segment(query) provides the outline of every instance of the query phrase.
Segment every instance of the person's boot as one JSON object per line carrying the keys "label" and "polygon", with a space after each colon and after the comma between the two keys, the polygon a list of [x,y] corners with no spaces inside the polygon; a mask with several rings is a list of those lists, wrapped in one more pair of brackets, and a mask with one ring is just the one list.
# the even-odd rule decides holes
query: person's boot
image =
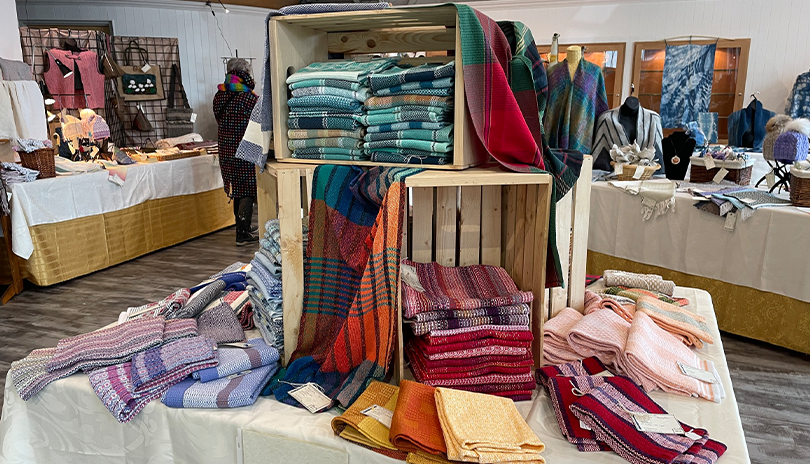
{"label": "person's boot", "polygon": [[236,217],[236,242],[237,246],[241,246],[257,242],[259,238],[251,229],[251,225],[253,210],[253,197],[245,197],[239,199]]}

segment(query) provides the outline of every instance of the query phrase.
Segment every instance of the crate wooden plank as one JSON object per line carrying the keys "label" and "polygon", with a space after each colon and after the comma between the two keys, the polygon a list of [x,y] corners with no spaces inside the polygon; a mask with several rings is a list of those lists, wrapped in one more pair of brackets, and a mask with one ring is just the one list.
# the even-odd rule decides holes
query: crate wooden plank
{"label": "crate wooden plank", "polygon": [[303,257],[303,246],[300,185],[301,181],[300,173],[295,170],[285,170],[278,173],[280,239],[282,262],[282,279],[284,331],[284,363],[287,364],[297,344],[301,316],[303,308],[304,280]]}
{"label": "crate wooden plank", "polygon": [[502,254],[502,267],[511,275],[514,268],[515,244],[515,232],[516,210],[515,212],[517,193],[517,186],[513,185],[503,187],[502,208],[503,213],[502,232],[503,247]]}
{"label": "crate wooden plank", "polygon": [[527,185],[520,185],[516,187],[514,241],[514,257],[511,275],[519,288],[525,288],[531,282],[524,282],[523,277],[524,256],[523,252],[525,247],[526,227],[526,218],[527,208],[526,201]]}
{"label": "crate wooden plank", "polygon": [[378,30],[351,32],[328,33],[329,52],[334,53],[359,54],[425,51],[443,51],[455,49],[456,30],[439,27],[430,28],[385,30]]}
{"label": "crate wooden plank", "polygon": [[530,285],[533,281],[533,273],[537,264],[533,262],[533,258],[536,235],[534,232],[536,225],[536,204],[538,200],[538,187],[530,184],[526,189],[525,226],[525,237],[523,241],[523,263],[522,270],[516,270],[516,272],[521,272],[523,285]]}
{"label": "crate wooden plank", "polygon": [[452,27],[456,24],[457,11],[455,7],[432,7],[428,8],[393,9],[349,12],[283,16],[272,18],[273,22],[282,22],[330,32],[375,29],[394,28],[412,26],[447,26]]}
{"label": "crate wooden plank", "polygon": [[266,170],[262,173],[257,166],[256,169],[258,214],[258,225],[262,234],[264,225],[267,221],[278,217],[277,190],[277,180],[275,175]]}
{"label": "crate wooden plank", "polygon": [[480,263],[481,231],[481,217],[482,187],[460,187],[459,236],[459,266],[466,266]]}
{"label": "crate wooden plank", "polygon": [[434,188],[411,188],[413,197],[412,234],[411,243],[412,241],[412,260],[416,262],[427,263],[432,261],[433,239],[433,226]]}
{"label": "crate wooden plank", "polygon": [[569,286],[569,306],[580,311],[584,311],[584,302],[585,280],[589,226],[589,218],[591,191],[592,164],[593,160],[591,156],[585,156],[580,174],[580,177],[574,188],[573,195],[574,211],[572,225],[573,234],[572,245],[572,255],[570,265],[571,280]]}
{"label": "crate wooden plank", "polygon": [[550,182],[550,177],[546,174],[518,173],[507,171],[499,166],[490,166],[450,173],[427,170],[417,174],[407,177],[405,181],[407,187],[433,187],[456,186],[518,185],[539,184],[546,184]]}
{"label": "crate wooden plank", "polygon": [[568,273],[570,258],[570,244],[572,217],[573,195],[571,191],[567,195],[557,202],[555,214],[555,222],[556,244],[563,273],[562,278],[564,282],[564,287],[558,287],[551,289],[548,317],[552,317],[558,313],[568,305],[568,290],[569,278]]}
{"label": "crate wooden plank", "polygon": [[551,200],[551,192],[552,184],[538,185],[538,200],[535,206],[536,210],[534,258],[531,262],[536,263],[531,286],[534,297],[532,308],[531,327],[534,338],[532,345],[532,350],[535,366],[542,366],[543,352],[542,343],[545,301],[545,289],[547,248],[549,229],[549,220]]}
{"label": "crate wooden plank", "polygon": [[[283,158],[278,158],[275,160],[284,163],[291,163],[300,164],[302,163],[315,165],[320,164],[345,165],[371,167],[383,166],[386,167],[405,167],[409,166],[401,163],[389,163],[365,161],[352,161],[330,160],[304,160],[291,158],[291,151],[287,148],[287,155]],[[446,171],[459,171],[468,168],[464,166],[446,165],[432,165],[430,166],[419,166],[433,170]],[[287,127],[286,116],[283,123],[285,128]],[[286,129],[285,136],[286,138]]]}
{"label": "crate wooden plank", "polygon": [[409,233],[411,217],[410,209],[411,199],[411,193],[409,189],[406,189],[406,194],[407,198],[405,206],[402,229],[402,241],[400,249],[401,253],[401,257],[410,259],[410,231]]}
{"label": "crate wooden plank", "polygon": [[498,186],[485,186],[480,188],[482,192],[481,199],[481,264],[496,265],[501,265],[501,199],[502,187]]}
{"label": "crate wooden plank", "polygon": [[458,190],[457,187],[438,187],[436,190],[436,224],[435,243],[436,261],[443,266],[456,266],[456,231],[458,222],[457,213]]}
{"label": "crate wooden plank", "polygon": [[[403,322],[402,296],[397,295],[396,326],[396,340],[394,358],[394,371],[393,373],[397,382],[403,380],[405,373],[405,364]],[[401,274],[399,275],[397,289],[402,289]]]}

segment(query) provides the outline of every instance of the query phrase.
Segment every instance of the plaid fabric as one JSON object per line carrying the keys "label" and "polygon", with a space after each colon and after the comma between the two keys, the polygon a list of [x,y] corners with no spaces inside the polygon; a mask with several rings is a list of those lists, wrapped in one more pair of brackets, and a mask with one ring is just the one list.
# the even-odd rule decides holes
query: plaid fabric
{"label": "plaid fabric", "polygon": [[427,157],[440,157],[448,159],[448,160],[452,158],[452,153],[443,153],[426,151],[413,148],[377,148],[372,151],[378,153],[386,153],[406,156]]}
{"label": "plaid fabric", "polygon": [[479,339],[440,345],[431,345],[426,342],[423,337],[414,337],[410,342],[413,346],[425,355],[429,355],[438,354],[449,351],[455,351],[496,345],[503,346],[531,348],[531,340],[513,340],[493,338],[481,338]]}
{"label": "plaid fabric", "polygon": [[453,99],[449,97],[427,96],[410,94],[408,95],[386,96],[388,97],[377,96],[371,97],[365,101],[365,107],[369,109],[374,109],[389,108],[406,105],[428,106],[448,108],[453,108]]}
{"label": "plaid fabric", "polygon": [[357,111],[363,107],[361,102],[357,100],[333,95],[315,95],[311,96],[294,97],[288,100],[288,105],[291,111],[308,111],[309,108],[320,110],[320,109],[329,108],[351,112]]}
{"label": "plaid fabric", "polygon": [[438,106],[410,105],[403,105],[387,108],[371,109],[367,109],[365,115],[377,115],[392,114],[410,112],[427,112],[441,114],[449,114],[450,112],[446,107]]}
{"label": "plaid fabric", "polygon": [[[545,67],[536,46],[531,32],[526,25],[520,22],[504,21],[498,21],[498,25],[509,42],[513,58],[510,64],[513,75],[524,72],[528,67],[531,71],[534,90],[539,116],[539,121],[543,121],[547,100],[548,80]],[[516,95],[517,100],[524,97]]]}
{"label": "plaid fabric", "polygon": [[406,139],[417,140],[424,140],[436,142],[451,142],[453,139],[453,132],[454,126],[451,124],[439,130],[413,129],[400,130],[396,131],[367,133],[363,139],[368,142],[386,140]]}
{"label": "plaid fabric", "polygon": [[319,86],[317,87],[306,87],[298,89],[292,89],[291,93],[293,97],[299,97],[325,95],[336,96],[364,102],[372,95],[368,89],[356,90],[343,89],[336,87]]}
{"label": "plaid fabric", "polygon": [[234,374],[248,370],[257,368],[279,362],[279,353],[277,349],[266,344],[262,338],[255,338],[247,341],[253,346],[247,349],[222,347],[218,349],[218,358],[219,362],[216,366],[210,367],[197,371],[192,374],[193,378],[202,382],[207,382],[219,379]]}
{"label": "plaid fabric", "polygon": [[443,142],[435,142],[422,140],[402,139],[397,139],[393,140],[384,140],[368,142],[362,144],[364,149],[368,151],[375,151],[380,148],[406,148],[438,153],[447,153],[453,151],[453,146],[451,143]]}
{"label": "plaid fabric", "polygon": [[414,121],[408,121],[406,122],[402,122],[390,124],[375,125],[371,125],[366,128],[367,133],[379,133],[413,129],[432,130],[440,130],[448,127],[452,127],[452,124]]}
{"label": "plaid fabric", "polygon": [[658,299],[664,302],[680,306],[685,306],[689,304],[689,300],[685,298],[680,298],[670,297],[661,293],[649,291],[644,289],[633,288],[618,286],[614,287],[608,287],[605,291],[606,294],[625,297],[636,301],[643,296],[647,296]]}
{"label": "plaid fabric", "polygon": [[286,82],[289,84],[311,79],[338,79],[361,83],[365,83],[367,76],[373,73],[383,71],[393,66],[398,60],[398,58],[381,58],[364,62],[351,60],[319,62],[312,63],[299,70],[289,77]]}
{"label": "plaid fabric", "polygon": [[332,116],[308,117],[289,117],[288,124],[289,129],[327,129],[356,130],[362,127],[360,123],[350,115],[344,116]]}
{"label": "plaid fabric", "polygon": [[223,378],[204,383],[189,377],[168,389],[162,399],[163,404],[169,407],[178,408],[233,408],[251,405],[255,402],[262,389],[279,368],[279,363],[275,362],[249,371],[234,378]]}
{"label": "plaid fabric", "polygon": [[336,79],[308,79],[292,83],[288,87],[292,90],[315,87],[326,87],[334,89],[339,89],[355,91],[359,91],[365,89],[367,90],[367,87],[360,83]]}
{"label": "plaid fabric", "polygon": [[362,139],[363,135],[361,130],[354,130],[326,129],[322,130],[314,129],[297,129],[297,130],[288,130],[288,138],[293,139],[306,139],[332,137],[348,137],[358,139]]}
{"label": "plaid fabric", "polygon": [[409,155],[393,153],[377,152],[373,152],[370,156],[370,160],[375,162],[386,163],[412,164],[415,165],[443,165],[447,164],[452,160],[448,157],[442,156],[420,155]]}
{"label": "plaid fabric", "polygon": [[429,311],[416,314],[413,320],[416,322],[423,322],[447,319],[460,319],[487,316],[506,315],[512,315],[529,314],[529,307],[525,304],[520,305],[516,305],[497,307],[482,308],[467,310],[443,310]]}
{"label": "plaid fabric", "polygon": [[319,148],[313,149],[297,150],[292,153],[292,158],[299,159],[332,160],[354,161],[363,160],[368,160],[369,158],[367,154],[360,150],[347,150],[344,152],[331,152],[329,148]]}
{"label": "plaid fabric", "polygon": [[433,122],[452,122],[453,117],[452,113],[436,113],[424,110],[414,111],[391,112],[380,114],[364,115],[359,118],[360,122],[365,125],[378,125],[412,121]]}
{"label": "plaid fabric", "polygon": [[360,149],[364,143],[361,140],[347,137],[330,137],[326,138],[296,139],[288,139],[288,147],[292,150],[320,147],[334,147],[350,149]]}
{"label": "plaid fabric", "polygon": [[[403,178],[421,171],[417,169],[393,168],[373,168],[365,172],[356,167],[324,165],[316,168],[314,176],[309,231],[308,261],[305,265],[305,294],[298,344],[284,381],[296,383],[314,382],[319,384],[328,396],[345,406],[352,404],[370,379],[383,379],[392,356],[398,289],[398,279],[403,217],[407,199]],[[276,399],[289,404],[298,404],[287,394],[291,387],[285,384],[275,391]]]}
{"label": "plaid fabric", "polygon": [[431,96],[450,97],[454,95],[455,91],[452,86],[453,80],[449,78],[447,80],[427,81],[410,83],[379,90],[374,93],[375,96],[393,96],[410,95]]}
{"label": "plaid fabric", "polygon": [[429,64],[408,68],[402,68],[398,67],[391,69],[371,74],[368,78],[369,86],[374,90],[383,89],[410,82],[428,81],[432,81],[444,78],[451,78],[455,76],[455,61],[443,65]]}
{"label": "plaid fabric", "polygon": [[414,335],[423,335],[431,331],[480,326],[483,325],[512,325],[528,327],[529,319],[529,315],[497,315],[493,316],[484,316],[468,318],[452,319],[445,319],[422,322],[408,322]]}
{"label": "plaid fabric", "polygon": [[421,338],[430,345],[441,345],[485,338],[492,338],[506,340],[512,340],[529,341],[533,340],[533,336],[530,330],[512,326],[505,326],[486,325],[471,328],[436,331],[432,331]]}

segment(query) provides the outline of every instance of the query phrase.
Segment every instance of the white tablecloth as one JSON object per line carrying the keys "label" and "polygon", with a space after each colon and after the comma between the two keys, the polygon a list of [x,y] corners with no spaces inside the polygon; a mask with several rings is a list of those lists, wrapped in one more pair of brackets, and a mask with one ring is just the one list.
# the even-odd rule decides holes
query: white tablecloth
{"label": "white tablecloth", "polygon": [[13,245],[13,253],[27,260],[34,252],[29,227],[101,214],[124,209],[151,200],[198,193],[222,188],[223,184],[218,163],[214,155],[208,155],[164,162],[136,164],[128,167],[124,184],[120,186],[107,180],[108,171],[99,171],[93,173],[39,180],[29,183],[12,184],[11,189],[11,213]]}
{"label": "white tablecloth", "polygon": [[734,231],[724,231],[725,219],[697,209],[692,205],[698,203],[688,193],[677,193],[675,211],[643,222],[641,199],[603,182],[596,182],[592,185],[588,250],[633,261],[782,295],[810,303],[810,286],[806,283],[810,270],[810,249],[806,246],[810,241],[810,215],[792,206],[758,209],[745,221],[737,220]]}
{"label": "white tablecloth", "polygon": [[[264,442],[264,448],[282,445],[286,453],[262,452],[262,463],[291,462],[288,456],[295,456],[295,462],[304,463],[323,455],[323,446],[333,449],[332,456],[347,453],[349,463],[398,462],[334,436],[329,423],[338,412],[333,411],[313,415],[305,410],[280,403],[271,398],[260,398],[254,406],[230,410],[170,409],[155,400],[128,424],[119,424],[104,407],[92,391],[85,375],[75,375],[51,384],[28,402],[22,401],[7,380],[0,432],[0,462],[15,463],[52,462],[85,464],[102,463],[166,463],[170,462],[223,464],[240,462],[237,441],[241,428],[243,436],[253,432],[275,437],[274,442]],[[690,308],[705,317],[716,343],[705,347],[698,355],[715,363],[728,396],[721,404],[654,391],[651,395],[662,407],[687,424],[707,429],[713,438],[727,444],[728,450],[718,464],[747,464],[749,459],[734,393],[709,293],[701,290],[678,288],[675,295],[690,298]],[[546,445],[544,456],[549,463],[626,463],[615,453],[581,453],[563,438],[544,391],[537,389],[533,400],[516,403],[521,414]],[[246,459],[257,454],[258,446],[254,440],[252,446],[245,441],[245,464],[258,461]]]}

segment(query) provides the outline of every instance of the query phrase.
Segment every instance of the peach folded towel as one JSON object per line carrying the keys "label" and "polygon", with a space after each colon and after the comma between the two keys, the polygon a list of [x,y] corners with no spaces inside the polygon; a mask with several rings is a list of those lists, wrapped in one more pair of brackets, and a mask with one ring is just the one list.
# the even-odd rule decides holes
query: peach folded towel
{"label": "peach folded towel", "polygon": [[688,346],[694,346],[698,349],[703,348],[703,342],[713,344],[713,338],[708,332],[709,328],[705,322],[705,318],[688,310],[651,297],[644,296],[639,298],[637,302],[637,310],[645,313],[661,328],[679,338]]}
{"label": "peach folded towel", "polygon": [[567,336],[571,328],[575,326],[584,315],[572,308],[565,308],[555,316],[550,319],[544,324],[543,341],[544,365],[550,365],[565,364],[582,358],[570,346],[567,339]]}
{"label": "peach folded towel", "polygon": [[608,309],[620,316],[628,322],[632,322],[633,316],[636,310],[636,304],[621,304],[614,300],[586,290],[584,300],[584,305],[585,315],[601,309]]}
{"label": "peach folded towel", "polygon": [[583,358],[594,356],[605,364],[613,365],[622,370],[617,361],[624,349],[631,324],[612,311],[599,310],[585,316],[570,330],[567,337],[571,348]]}

